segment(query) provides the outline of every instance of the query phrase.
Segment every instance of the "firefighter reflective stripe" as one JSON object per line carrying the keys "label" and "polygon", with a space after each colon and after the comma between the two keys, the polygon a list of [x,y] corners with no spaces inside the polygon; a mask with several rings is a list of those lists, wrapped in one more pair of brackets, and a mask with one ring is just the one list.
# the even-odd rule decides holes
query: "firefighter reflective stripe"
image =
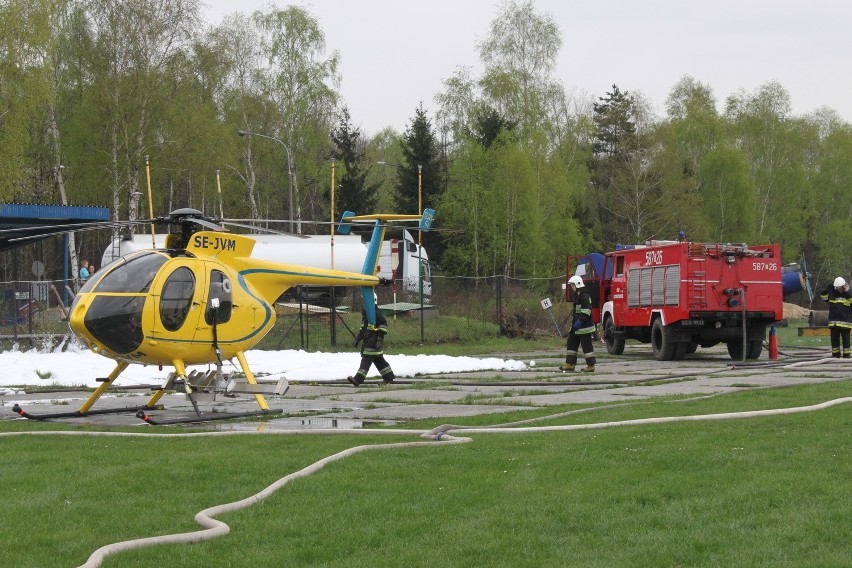
{"label": "firefighter reflective stripe", "polygon": [[576,295],[574,305],[574,315],[575,321],[579,320],[582,324],[580,328],[573,331],[577,335],[581,335],[594,333],[595,329],[595,325],[592,319],[591,297],[585,290],[579,289]]}
{"label": "firefighter reflective stripe", "polygon": [[595,326],[596,325],[592,324],[586,327],[582,327],[575,331],[576,336],[577,335],[581,335],[594,333],[595,329]]}
{"label": "firefighter reflective stripe", "polygon": [[842,292],[831,286],[830,286],[821,293],[821,298],[829,303],[828,317],[828,325],[845,328],[852,328],[852,294],[848,291]]}

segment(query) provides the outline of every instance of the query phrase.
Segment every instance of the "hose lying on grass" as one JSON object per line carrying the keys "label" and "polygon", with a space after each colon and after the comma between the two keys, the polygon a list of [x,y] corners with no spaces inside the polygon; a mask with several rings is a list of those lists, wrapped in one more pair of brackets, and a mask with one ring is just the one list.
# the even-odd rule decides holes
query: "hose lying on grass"
{"label": "hose lying on grass", "polygon": [[175,434],[161,434],[122,432],[89,432],[53,431],[0,433],[0,437],[20,435],[57,435],[159,437],[185,437],[239,435],[374,435],[386,434],[397,435],[414,434],[431,441],[424,441],[363,445],[350,448],[326,457],[298,471],[286,475],[259,492],[242,500],[210,507],[197,513],[194,518],[202,530],[123,541],[106,545],[94,551],[80,568],[98,568],[107,556],[124,551],[144,548],[157,545],[192,543],[227,535],[230,530],[229,526],[215,517],[224,513],[240,510],[260,502],[293,480],[310,475],[322,469],[328,464],[365,451],[419,447],[430,447],[466,443],[473,440],[458,434],[485,433],[524,433],[596,429],[621,426],[693,421],[728,420],[809,412],[826,409],[841,404],[852,402],[852,397],[845,397],[813,405],[800,407],[714,414],[649,418],[600,423],[520,428],[496,427],[471,428],[445,425],[427,432],[416,430],[374,430],[352,429],[322,431],[314,430],[291,430],[238,432],[234,431]]}

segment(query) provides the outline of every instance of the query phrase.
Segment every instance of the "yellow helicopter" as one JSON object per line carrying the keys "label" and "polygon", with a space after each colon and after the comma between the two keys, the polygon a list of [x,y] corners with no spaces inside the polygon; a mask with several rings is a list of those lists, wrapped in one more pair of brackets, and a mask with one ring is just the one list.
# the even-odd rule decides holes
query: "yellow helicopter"
{"label": "yellow helicopter", "polygon": [[[274,301],[290,288],[299,285],[360,286],[367,319],[375,324],[373,288],[379,284],[376,262],[389,221],[420,221],[419,230],[430,230],[435,211],[427,208],[422,215],[377,214],[360,216],[345,211],[336,230],[347,234],[355,223],[370,223],[373,229],[362,273],[349,272],[285,264],[250,258],[256,240],[248,236],[230,233],[195,209],[180,209],[157,221],[180,227],[180,231],[167,236],[165,248],[140,251],[124,256],[98,271],[81,287],[70,309],[69,324],[72,332],[92,351],[117,361],[114,369],[77,411],[47,414],[32,414],[15,405],[14,411],[24,417],[38,420],[132,411],[149,423],[158,423],[148,414],[167,390],[180,388],[189,395],[197,416],[178,422],[272,413],[263,394],[283,394],[280,384],[271,390],[257,383],[244,355],[271,330],[275,322]],[[170,366],[175,369],[142,408],[92,410],[93,406],[130,364]],[[237,359],[249,393],[253,391],[259,410],[251,413],[205,418],[199,410],[192,393],[202,384],[206,392],[226,390],[220,376],[223,360]],[[187,365],[217,365],[219,372],[187,373]]]}

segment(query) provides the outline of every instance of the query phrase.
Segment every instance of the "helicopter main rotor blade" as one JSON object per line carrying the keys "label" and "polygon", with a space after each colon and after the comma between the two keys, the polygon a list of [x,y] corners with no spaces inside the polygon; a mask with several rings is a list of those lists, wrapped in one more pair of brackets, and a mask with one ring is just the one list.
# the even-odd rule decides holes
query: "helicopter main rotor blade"
{"label": "helicopter main rotor blade", "polygon": [[187,217],[189,218],[184,218],[179,221],[181,223],[193,223],[212,230],[222,232],[229,232],[226,228],[205,219],[197,218],[191,218]]}
{"label": "helicopter main rotor blade", "polygon": [[250,230],[267,234],[272,234],[287,235],[299,238],[308,239],[310,236],[284,231],[279,231],[265,227],[260,227],[255,225],[251,225],[226,221],[222,221],[223,225],[245,228]]}
{"label": "helicopter main rotor blade", "polygon": [[86,221],[88,222],[68,223],[64,224],[60,223],[49,225],[29,225],[12,228],[0,229],[0,235],[25,231],[27,232],[38,229],[42,229],[46,231],[51,231],[64,232],[73,231],[78,229],[97,228],[109,228],[115,226],[120,226],[129,222],[113,221]]}
{"label": "helicopter main rotor blade", "polygon": [[[36,226],[24,227],[16,229],[8,229],[0,231],[0,233],[12,233],[29,232],[30,234],[18,237],[14,237],[7,239],[10,242],[23,242],[31,240],[36,240],[68,233],[107,229],[123,228],[128,226],[150,224],[150,221],[125,221],[121,222],[109,222],[81,223],[70,225],[59,225],[42,227]],[[44,232],[32,233],[33,230],[48,229]]]}
{"label": "helicopter main rotor blade", "polygon": [[[309,221],[303,220],[299,221],[286,219],[222,219],[222,224],[227,225],[265,231],[271,234],[281,234],[297,236],[302,235],[286,231],[280,232],[264,227],[259,227],[251,225],[242,225],[239,223],[257,223],[261,222],[265,224],[295,224],[327,226],[332,225],[337,226],[342,223],[339,221],[332,222],[328,221]],[[407,223],[414,223],[420,221],[421,216],[416,216],[416,218],[405,220],[399,220],[395,222],[389,222],[385,225],[389,231],[402,229],[410,231],[464,233],[465,229],[443,228],[437,228],[433,227],[429,228],[413,227]],[[373,221],[359,220],[348,220],[343,223],[347,223],[362,229],[371,229]]]}

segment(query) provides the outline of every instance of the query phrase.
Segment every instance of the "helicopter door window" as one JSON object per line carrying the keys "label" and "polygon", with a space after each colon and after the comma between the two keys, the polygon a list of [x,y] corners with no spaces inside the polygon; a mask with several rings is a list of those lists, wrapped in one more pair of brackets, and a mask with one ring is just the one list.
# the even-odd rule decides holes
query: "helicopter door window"
{"label": "helicopter door window", "polygon": [[164,329],[171,331],[177,331],[183,324],[188,314],[192,301],[195,289],[195,277],[191,270],[185,267],[180,267],[168,276],[163,286],[160,302],[160,316]]}
{"label": "helicopter door window", "polygon": [[[205,320],[209,325],[225,323],[230,320],[232,309],[232,287],[230,279],[222,272],[218,270],[212,270],[210,277],[210,289],[209,294],[208,307],[205,313]],[[214,300],[218,300],[218,307],[214,307],[215,303]]]}

